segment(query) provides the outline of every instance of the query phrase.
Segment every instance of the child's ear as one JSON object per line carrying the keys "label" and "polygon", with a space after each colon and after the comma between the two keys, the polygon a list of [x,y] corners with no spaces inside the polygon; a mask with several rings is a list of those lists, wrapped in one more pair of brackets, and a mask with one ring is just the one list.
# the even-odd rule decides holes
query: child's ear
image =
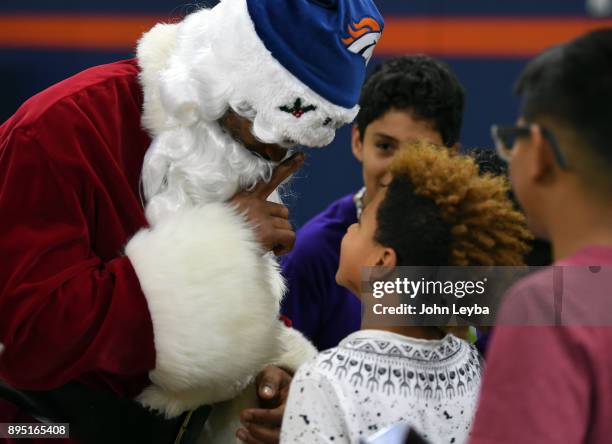
{"label": "child's ear", "polygon": [[530,140],[532,144],[529,149],[532,156],[531,169],[531,176],[534,181],[542,183],[550,179],[555,170],[556,162],[553,149],[542,133],[541,127],[538,125],[531,125],[531,135]]}
{"label": "child's ear", "polygon": [[352,147],[352,151],[355,157],[359,162],[363,162],[363,141],[362,143],[360,132],[356,124],[352,128],[351,141]]}
{"label": "child's ear", "polygon": [[397,256],[395,251],[391,248],[387,247],[383,247],[380,252],[378,260],[376,266],[389,268],[397,266]]}

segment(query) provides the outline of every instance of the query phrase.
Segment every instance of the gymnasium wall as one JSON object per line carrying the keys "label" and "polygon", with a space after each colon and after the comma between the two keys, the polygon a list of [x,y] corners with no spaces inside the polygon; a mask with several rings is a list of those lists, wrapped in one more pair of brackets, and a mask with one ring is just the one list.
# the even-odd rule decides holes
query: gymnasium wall
{"label": "gymnasium wall", "polygon": [[[384,58],[396,55],[423,52],[446,60],[465,86],[467,93],[467,104],[462,142],[464,147],[491,147],[489,129],[492,123],[513,123],[518,105],[512,95],[513,82],[528,59],[550,45],[564,41],[593,28],[612,25],[611,17],[595,17],[584,0],[377,0],[378,5],[386,20],[386,29],[370,67]],[[1,0],[0,5],[0,122],[6,120],[24,100],[48,86],[87,67],[133,56],[135,39],[157,21],[168,21],[194,10],[195,4],[166,0],[62,0],[51,2],[47,0]],[[299,226],[333,200],[361,187],[361,169],[350,153],[349,130],[345,128],[339,132],[334,143],[323,150],[311,150],[306,165],[293,181],[289,200],[293,221]],[[607,0],[592,3],[605,4]],[[197,4],[215,4],[211,1]]]}

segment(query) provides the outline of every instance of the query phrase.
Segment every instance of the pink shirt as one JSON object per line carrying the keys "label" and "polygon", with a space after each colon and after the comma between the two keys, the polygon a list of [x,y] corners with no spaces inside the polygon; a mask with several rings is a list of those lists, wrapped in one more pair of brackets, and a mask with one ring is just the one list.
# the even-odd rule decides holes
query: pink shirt
{"label": "pink shirt", "polygon": [[[553,318],[553,267],[534,274],[515,285],[507,295],[499,319],[501,325],[496,328],[491,342],[478,409],[472,431],[470,444],[497,443],[612,443],[612,316],[612,286],[603,284],[602,276],[588,266],[607,266],[609,280],[612,262],[612,247],[590,247],[555,265],[563,265],[570,274],[563,286],[562,315],[557,316],[566,326],[518,326],[517,319],[523,314],[529,324],[538,323],[529,321]],[[595,276],[576,280],[578,269],[570,266],[578,266]]]}

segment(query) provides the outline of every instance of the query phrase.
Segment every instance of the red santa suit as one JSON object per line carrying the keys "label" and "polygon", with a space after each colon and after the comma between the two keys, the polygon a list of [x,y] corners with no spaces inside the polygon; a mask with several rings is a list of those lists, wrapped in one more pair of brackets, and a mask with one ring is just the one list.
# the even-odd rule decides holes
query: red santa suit
{"label": "red santa suit", "polygon": [[[0,378],[16,389],[49,390],[75,380],[129,397],[136,397],[148,383],[148,372],[155,367],[154,333],[146,301],[130,260],[122,254],[126,242],[146,223],[138,186],[143,157],[151,140],[141,126],[142,90],[137,77],[140,68],[131,60],[90,69],[39,94],[24,104],[13,117],[0,127],[0,206],[2,214],[0,223],[0,335],[6,347],[0,358]],[[12,416],[2,418],[2,422],[25,421],[22,413],[13,412]]]}
{"label": "red santa suit", "polygon": [[45,390],[76,380],[132,397],[140,393],[148,381],[147,373],[154,368],[156,358],[152,325],[146,301],[129,258],[122,254],[129,239],[146,224],[139,186],[143,158],[151,140],[140,124],[143,96],[138,77],[139,69],[134,59],[90,69],[56,85],[27,101],[14,116],[0,127],[0,206],[2,214],[0,218],[0,336],[6,348],[0,359],[0,377],[14,388]]}
{"label": "red santa suit", "polygon": [[[152,387],[149,372],[160,366],[158,384],[185,388],[185,393],[166,394],[158,386],[152,397],[162,397],[167,413],[176,414],[205,403],[228,399],[240,391],[246,382],[236,378],[235,364],[258,367],[275,358],[265,351],[274,349],[274,344],[258,342],[258,338],[273,337],[264,331],[277,329],[281,283],[271,281],[260,265],[248,272],[260,259],[259,247],[243,219],[226,206],[213,204],[183,214],[170,223],[132,236],[147,225],[139,184],[144,155],[152,141],[140,124],[144,93],[138,79],[140,69],[134,59],[89,69],[42,92],[25,103],[12,118],[0,127],[0,169],[3,173],[0,185],[0,249],[2,253],[0,271],[0,337],[6,348],[0,358],[0,377],[12,387],[25,390],[49,390],[74,381],[129,397],[141,396],[146,386]],[[185,302],[170,300],[156,307],[168,320],[168,332],[153,329],[149,305],[140,280],[134,269],[134,260],[144,268],[161,258],[167,263],[151,272],[170,285],[196,286],[212,293],[204,304],[188,304],[173,312],[172,305]],[[233,292],[246,293],[253,304],[241,308],[232,301],[222,300]],[[198,268],[196,276],[171,270],[181,260]],[[253,350],[251,359],[242,360],[245,345]],[[182,331],[174,331],[175,325],[196,324]],[[172,246],[182,251],[174,255],[164,249]],[[225,355],[211,355],[210,350],[225,350]],[[134,258],[122,254],[127,244]],[[228,327],[240,330],[240,334],[229,334]],[[13,416],[2,419],[7,422],[22,418]],[[229,380],[236,386],[223,386]]]}

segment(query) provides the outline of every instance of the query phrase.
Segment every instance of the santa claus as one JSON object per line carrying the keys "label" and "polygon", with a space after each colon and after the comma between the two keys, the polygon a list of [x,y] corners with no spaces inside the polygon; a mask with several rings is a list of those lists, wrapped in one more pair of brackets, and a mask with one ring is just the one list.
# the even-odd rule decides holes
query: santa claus
{"label": "santa claus", "polygon": [[[0,422],[31,422],[30,415],[54,417],[45,404],[42,414],[15,399],[23,395],[34,404],[56,392],[54,408],[92,396],[111,394],[118,400],[132,399],[167,418],[183,418],[196,408],[236,398],[253,380],[268,409],[244,412],[248,425],[239,432],[245,441],[275,442],[291,372],[316,351],[302,336],[277,319],[284,286],[274,257],[291,249],[294,237],[287,208],[282,205],[276,188],[302,165],[304,155],[290,153],[293,146],[323,147],[331,142],[337,129],[353,120],[366,66],[384,24],[371,0],[225,0],[213,8],[197,11],[176,24],[159,24],[144,35],[138,45],[137,59],[91,68],[30,98],[0,129],[0,341],[6,346],[0,358],[0,379],[21,408],[5,409]],[[70,418],[78,429],[80,417]]]}

